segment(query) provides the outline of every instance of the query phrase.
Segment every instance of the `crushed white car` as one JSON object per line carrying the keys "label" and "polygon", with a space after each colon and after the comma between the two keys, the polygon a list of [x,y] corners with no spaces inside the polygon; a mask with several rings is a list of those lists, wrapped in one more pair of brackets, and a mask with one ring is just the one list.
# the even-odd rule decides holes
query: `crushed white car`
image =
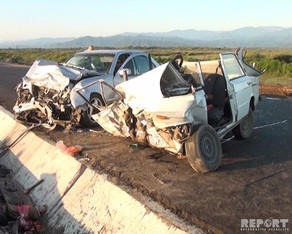
{"label": "crushed white car", "polygon": [[179,155],[185,155],[195,172],[203,173],[215,170],[220,166],[222,154],[221,141],[231,130],[238,139],[245,139],[251,136],[253,128],[253,113],[259,101],[259,82],[258,77],[263,71],[258,71],[244,62],[241,49],[234,53],[222,53],[219,60],[196,62],[186,62],[180,57],[180,64],[175,60],[160,66],[132,80],[119,84],[115,90],[121,98],[105,108],[93,117],[105,130],[117,136],[129,137],[134,141],[170,151]]}
{"label": "crushed white car", "polygon": [[123,77],[126,72],[128,80],[132,79],[160,65],[148,53],[132,50],[95,50],[80,52],[73,55],[65,64],[59,64],[55,62],[39,59],[35,61],[17,88],[17,101],[13,109],[15,113],[16,119],[28,123],[42,123],[42,126],[53,129],[58,125],[68,128],[72,126],[80,124],[86,127],[91,127],[97,123],[92,120],[91,115],[99,110],[97,106],[103,105],[113,100],[114,94],[111,89],[101,90],[100,81],[105,81],[113,87],[124,81]]}

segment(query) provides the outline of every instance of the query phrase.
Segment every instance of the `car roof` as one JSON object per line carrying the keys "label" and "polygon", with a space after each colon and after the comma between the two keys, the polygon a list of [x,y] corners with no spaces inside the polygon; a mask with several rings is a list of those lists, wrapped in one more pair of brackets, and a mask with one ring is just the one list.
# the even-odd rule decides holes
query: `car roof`
{"label": "car roof", "polygon": [[138,54],[144,54],[146,53],[141,51],[135,50],[117,50],[111,49],[113,50],[93,50],[91,51],[85,50],[81,52],[76,53],[75,55],[92,54],[111,54],[113,55],[125,53]]}

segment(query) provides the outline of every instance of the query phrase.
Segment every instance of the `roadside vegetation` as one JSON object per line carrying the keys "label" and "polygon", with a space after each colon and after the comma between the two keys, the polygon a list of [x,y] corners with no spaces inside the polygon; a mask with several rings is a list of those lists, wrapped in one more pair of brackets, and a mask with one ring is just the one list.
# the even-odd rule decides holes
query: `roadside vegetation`
{"label": "roadside vegetation", "polygon": [[[248,49],[246,57],[246,62],[250,64],[256,62],[256,69],[265,70],[265,74],[261,77],[261,82],[265,84],[278,84],[288,86],[286,85],[292,86],[292,49]],[[0,62],[11,63],[24,64],[31,65],[35,59],[42,58],[59,62],[65,62],[70,56],[76,52],[84,50],[84,48],[79,49],[0,49]],[[218,54],[222,52],[231,51],[235,49],[219,48],[126,48],[129,49],[136,49],[150,52],[155,59],[160,63],[164,63],[170,60],[179,53],[181,53],[186,61],[191,61],[210,60],[219,58]]]}

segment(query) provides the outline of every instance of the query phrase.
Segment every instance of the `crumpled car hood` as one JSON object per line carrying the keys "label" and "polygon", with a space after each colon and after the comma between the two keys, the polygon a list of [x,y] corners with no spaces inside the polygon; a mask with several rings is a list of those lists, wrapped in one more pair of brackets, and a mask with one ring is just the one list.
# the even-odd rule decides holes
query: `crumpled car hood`
{"label": "crumpled car hood", "polygon": [[[121,93],[122,99],[117,101],[106,107],[98,113],[91,117],[104,129],[115,136],[131,137],[132,140],[143,144],[147,144],[154,147],[163,148],[171,152],[178,153],[182,151],[182,142],[189,137],[192,131],[192,125],[193,115],[189,110],[196,112],[202,108],[205,111],[206,103],[203,91],[195,93],[190,92],[190,84],[186,83],[178,72],[169,62],[128,81],[120,84],[116,86],[116,90]],[[199,114],[195,114],[199,119]],[[202,117],[206,120],[206,115]],[[199,122],[205,122],[200,119]]]}
{"label": "crumpled car hood", "polygon": [[55,62],[41,59],[37,59],[33,64],[23,79],[24,83],[29,84],[33,84],[37,86],[45,87],[59,91],[60,91],[64,90],[67,85],[69,84],[71,79],[76,80],[80,79],[81,75],[81,72],[76,70],[64,67]]}
{"label": "crumpled car hood", "polygon": [[120,84],[116,86],[116,89],[124,95],[125,99],[124,98],[125,103],[129,104],[135,113],[137,109],[140,111],[141,109],[145,110],[149,112],[157,112],[161,111],[163,112],[170,108],[173,109],[171,104],[169,103],[167,97],[184,95],[188,93],[190,89],[190,85],[184,81],[180,74],[176,70],[170,63],[166,63],[150,71],[143,74],[136,78]]}
{"label": "crumpled car hood", "polygon": [[143,74],[136,78],[120,84],[116,86],[116,89],[122,93],[125,97],[126,103],[131,103],[131,107],[134,109],[153,109],[153,105],[158,101],[156,100],[163,98],[163,95],[161,91],[160,84],[160,78],[167,66],[167,64],[164,64],[153,70]]}
{"label": "crumpled car hood", "polygon": [[45,87],[49,89],[53,89],[59,91],[63,90],[69,85],[70,81],[76,82],[85,77],[99,76],[101,74],[93,71],[85,70],[84,71],[61,65],[56,62],[42,59],[37,59],[33,64],[25,76],[23,80],[24,84],[25,84],[29,87],[31,84],[42,87]]}

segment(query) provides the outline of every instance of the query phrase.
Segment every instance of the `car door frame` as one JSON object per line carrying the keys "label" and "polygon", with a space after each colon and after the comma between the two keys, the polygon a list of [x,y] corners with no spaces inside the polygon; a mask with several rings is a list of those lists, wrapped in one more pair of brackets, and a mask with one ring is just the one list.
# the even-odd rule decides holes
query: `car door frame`
{"label": "car door frame", "polygon": [[[135,57],[135,54],[130,54],[130,55],[121,66],[117,72],[115,73],[117,74],[113,74],[113,85],[114,87],[119,84],[125,81],[123,79],[122,76],[121,78],[118,72],[119,70],[124,69],[125,65],[132,59]],[[133,60],[134,71],[130,71],[133,73],[127,77],[129,78],[133,78],[137,75],[132,75],[136,73],[136,69],[134,61]]]}
{"label": "car door frame", "polygon": [[[142,74],[137,74],[137,66],[135,61],[134,58],[138,56],[142,56],[146,57],[147,60],[149,65],[149,71],[150,71],[152,67],[153,70],[153,65],[149,63],[151,62],[152,64],[152,60],[149,60],[149,58],[150,54],[148,53],[134,53],[136,54],[132,54],[127,58],[118,71],[122,69],[124,69],[125,66],[132,58],[133,62],[134,71],[130,71],[132,72],[132,74],[128,76],[129,81],[130,80]],[[123,78],[121,78],[117,72],[114,76],[113,79],[113,84],[114,86],[118,85],[118,84],[123,82]],[[116,83],[118,82],[114,82],[118,80],[122,82]]]}

